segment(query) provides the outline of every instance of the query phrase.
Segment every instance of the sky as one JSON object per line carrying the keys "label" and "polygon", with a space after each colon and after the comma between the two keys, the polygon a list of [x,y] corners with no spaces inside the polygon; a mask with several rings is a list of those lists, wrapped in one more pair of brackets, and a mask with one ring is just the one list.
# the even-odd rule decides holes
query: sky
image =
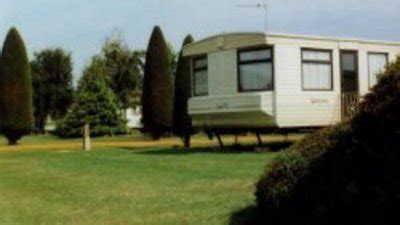
{"label": "sky", "polygon": [[[400,0],[22,0],[21,0],[0,0],[0,46],[3,41],[8,29],[13,26],[17,27],[24,39],[31,59],[33,53],[49,47],[60,47],[72,53],[74,68],[74,81],[80,77],[84,66],[88,64],[90,57],[98,53],[105,39],[116,33],[122,34],[128,45],[134,49],[146,49],[151,31],[155,25],[160,25],[167,40],[178,50],[184,37],[190,32],[197,40],[216,34],[226,32],[262,32],[266,30],[272,32],[361,38],[396,41],[400,41],[399,17],[400,7]],[[268,10],[240,6],[267,2]]]}

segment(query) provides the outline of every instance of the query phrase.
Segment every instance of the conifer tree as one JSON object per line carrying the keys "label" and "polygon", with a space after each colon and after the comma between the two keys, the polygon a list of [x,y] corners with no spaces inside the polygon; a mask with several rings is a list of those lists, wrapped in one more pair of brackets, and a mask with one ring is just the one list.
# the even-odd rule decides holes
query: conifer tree
{"label": "conifer tree", "polygon": [[174,134],[182,138],[183,138],[185,148],[186,147],[190,147],[190,139],[192,132],[192,128],[191,119],[188,114],[188,100],[191,94],[191,78],[190,76],[191,72],[190,59],[183,57],[183,48],[194,41],[192,35],[187,35],[182,45],[182,49],[179,55],[176,74],[175,79],[175,93],[174,98],[173,121],[173,128]]}
{"label": "conifer tree", "polygon": [[57,128],[55,134],[61,137],[65,138],[82,137],[82,128],[86,123],[90,125],[91,136],[95,137],[109,135],[126,134],[127,132],[126,122],[123,118],[116,96],[108,86],[104,74],[106,67],[101,60],[97,60],[94,58],[91,65],[85,70],[84,74],[79,83],[75,98],[75,102],[72,106],[71,110],[62,121],[57,124]]}
{"label": "conifer tree", "polygon": [[171,129],[172,123],[173,90],[173,86],[171,70],[171,59],[170,52],[161,30],[160,27],[156,26],[153,31],[151,36],[146,55],[146,59],[144,79],[142,99],[143,115],[142,121],[143,125],[143,132],[151,134],[155,140],[160,138],[163,134]]}
{"label": "conifer tree", "polygon": [[5,137],[7,138],[10,145],[16,145],[18,141],[22,136],[31,132],[33,126],[32,85],[32,80],[30,72],[30,67],[25,45],[22,38],[16,28],[11,28],[7,35],[6,39],[4,43],[1,56],[0,77],[0,130]]}

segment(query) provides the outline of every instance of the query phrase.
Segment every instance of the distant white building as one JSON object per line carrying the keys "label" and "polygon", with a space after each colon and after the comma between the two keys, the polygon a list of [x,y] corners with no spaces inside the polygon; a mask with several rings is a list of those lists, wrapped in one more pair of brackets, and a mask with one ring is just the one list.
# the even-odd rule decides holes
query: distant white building
{"label": "distant white building", "polygon": [[142,128],[142,124],[141,122],[142,116],[142,112],[141,107],[137,107],[135,108],[128,108],[125,113],[127,121],[128,121],[127,124],[128,128],[133,129],[138,129]]}
{"label": "distant white building", "polygon": [[52,116],[48,116],[46,120],[46,122],[44,130],[47,132],[53,132],[56,128],[56,122],[50,117]]}
{"label": "distant white building", "polygon": [[334,124],[351,117],[356,104],[377,82],[377,76],[390,61],[394,61],[400,53],[400,42],[394,42],[341,38],[279,34],[247,33],[233,33],[214,36],[191,44],[184,48],[184,56],[192,58],[192,96],[189,101],[189,113],[192,117],[194,126],[219,130],[224,129],[250,129],[322,127]]}
{"label": "distant white building", "polygon": [[[141,107],[138,107],[134,108],[130,108],[126,109],[125,114],[125,118],[127,121],[127,127],[130,129],[138,129],[142,128],[142,126],[141,122],[142,116]],[[52,116],[48,116],[47,121],[46,119],[45,131],[50,132],[54,131],[56,128],[56,122],[50,117]]]}

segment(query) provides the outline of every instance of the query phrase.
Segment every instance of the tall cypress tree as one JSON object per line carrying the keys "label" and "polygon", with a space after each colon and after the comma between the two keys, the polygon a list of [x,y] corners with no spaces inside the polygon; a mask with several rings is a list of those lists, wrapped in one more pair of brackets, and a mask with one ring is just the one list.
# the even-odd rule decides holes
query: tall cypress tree
{"label": "tall cypress tree", "polygon": [[15,145],[22,136],[29,133],[32,129],[33,125],[32,88],[32,81],[30,72],[30,68],[25,46],[23,40],[18,32],[16,28],[11,28],[7,35],[2,51],[0,73],[0,130],[8,140],[10,145]]}
{"label": "tall cypress tree", "polygon": [[192,128],[191,119],[188,114],[188,100],[191,94],[191,79],[190,75],[191,71],[190,60],[191,59],[183,57],[183,48],[194,41],[192,35],[187,35],[183,42],[181,51],[179,55],[176,74],[175,79],[175,93],[174,98],[173,121],[173,128],[174,134],[184,139],[184,147],[190,147],[190,139],[192,132]]}
{"label": "tall cypress tree", "polygon": [[151,134],[155,140],[157,139],[170,129],[172,125],[173,86],[170,59],[171,59],[167,44],[161,31],[160,27],[156,26],[153,31],[151,36],[146,55],[146,59],[143,88],[142,101],[142,108],[143,116],[142,120],[143,124],[143,132]]}

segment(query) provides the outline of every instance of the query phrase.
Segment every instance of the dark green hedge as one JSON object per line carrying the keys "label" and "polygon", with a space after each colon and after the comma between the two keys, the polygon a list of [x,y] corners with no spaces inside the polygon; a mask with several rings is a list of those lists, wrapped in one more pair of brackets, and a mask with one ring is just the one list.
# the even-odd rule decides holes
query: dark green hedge
{"label": "dark green hedge", "polygon": [[256,198],[259,211],[270,224],[336,224],[349,224],[353,225],[362,224],[387,224],[389,220],[391,211],[400,201],[400,152],[400,57],[396,62],[390,65],[370,94],[366,96],[360,106],[360,111],[353,120],[315,133],[285,151],[271,164],[267,167],[264,175],[257,184]]}

